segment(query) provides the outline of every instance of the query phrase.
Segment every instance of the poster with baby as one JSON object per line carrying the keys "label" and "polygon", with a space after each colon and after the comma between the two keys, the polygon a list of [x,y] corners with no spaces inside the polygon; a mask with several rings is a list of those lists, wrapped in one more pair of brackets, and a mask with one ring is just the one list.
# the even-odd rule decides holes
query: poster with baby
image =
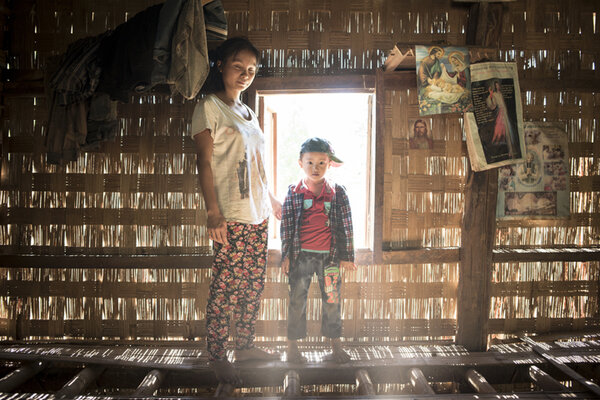
{"label": "poster with baby", "polygon": [[415,52],[419,108],[420,116],[449,113],[460,113],[468,111],[472,108],[471,95],[471,84],[469,66],[469,52],[467,48],[461,47],[421,46],[416,45]]}
{"label": "poster with baby", "polygon": [[473,171],[479,171],[517,163],[524,161],[525,153],[525,145],[523,137],[523,124],[521,98],[516,63],[486,62],[471,65],[471,88],[473,107],[472,112],[464,113],[464,125],[469,158]]}
{"label": "poster with baby", "polygon": [[503,219],[569,217],[569,170],[568,141],[565,127],[555,122],[524,122],[524,133],[526,148],[525,162],[499,167],[498,186],[497,217]]}

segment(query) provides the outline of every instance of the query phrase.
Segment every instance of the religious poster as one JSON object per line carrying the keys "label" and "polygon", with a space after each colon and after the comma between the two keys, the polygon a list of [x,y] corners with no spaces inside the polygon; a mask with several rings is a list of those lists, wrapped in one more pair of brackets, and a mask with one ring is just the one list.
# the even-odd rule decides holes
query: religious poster
{"label": "religious poster", "polygon": [[467,145],[471,166],[474,171],[478,171],[518,163],[525,160],[525,143],[523,137],[522,107],[516,63],[489,62],[471,65],[471,87],[473,106],[473,110],[464,114],[464,123]]}
{"label": "religious poster", "polygon": [[524,127],[524,133],[526,148],[525,161],[518,164],[506,165],[499,168],[498,185],[497,217],[502,219],[531,218],[567,217],[569,213],[569,169],[568,142],[565,127],[553,122],[525,122]]}
{"label": "religious poster", "polygon": [[419,115],[423,116],[437,114],[466,112],[472,109],[471,94],[471,83],[469,67],[469,52],[467,48],[461,47],[415,46],[415,51],[419,107]]}

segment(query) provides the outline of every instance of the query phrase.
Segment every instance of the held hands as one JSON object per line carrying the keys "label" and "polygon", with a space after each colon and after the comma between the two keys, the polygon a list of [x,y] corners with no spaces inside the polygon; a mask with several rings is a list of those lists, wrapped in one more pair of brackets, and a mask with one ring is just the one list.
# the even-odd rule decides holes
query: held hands
{"label": "held hands", "polygon": [[282,203],[270,193],[269,194],[273,212],[273,214],[277,219],[281,220],[282,214]]}
{"label": "held hands", "polygon": [[220,243],[224,245],[228,245],[227,234],[227,227],[226,220],[220,212],[215,212],[207,211],[207,226],[209,238],[214,241]]}
{"label": "held hands", "polygon": [[289,273],[289,257],[288,259],[287,257],[282,260],[281,266],[283,274],[287,276]]}

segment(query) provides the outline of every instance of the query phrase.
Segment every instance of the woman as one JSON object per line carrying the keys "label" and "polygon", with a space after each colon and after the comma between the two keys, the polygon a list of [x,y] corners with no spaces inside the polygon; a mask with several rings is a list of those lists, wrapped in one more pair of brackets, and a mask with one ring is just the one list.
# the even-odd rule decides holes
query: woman
{"label": "woman", "polygon": [[239,378],[231,363],[227,360],[225,346],[229,336],[230,313],[233,313],[236,328],[235,361],[254,359],[264,360],[277,357],[253,346],[254,331],[264,285],[267,253],[267,230],[268,218],[273,210],[277,218],[281,218],[281,204],[268,191],[263,162],[264,158],[264,138],[256,116],[240,99],[241,93],[248,88],[255,78],[258,67],[259,52],[246,38],[233,38],[224,42],[217,50],[216,58],[203,92],[209,94],[197,104],[193,114],[191,134],[196,145],[199,179],[207,211],[207,227],[209,238],[213,240],[215,257],[212,268],[213,273],[207,307],[207,348],[210,363],[220,381],[238,384]]}

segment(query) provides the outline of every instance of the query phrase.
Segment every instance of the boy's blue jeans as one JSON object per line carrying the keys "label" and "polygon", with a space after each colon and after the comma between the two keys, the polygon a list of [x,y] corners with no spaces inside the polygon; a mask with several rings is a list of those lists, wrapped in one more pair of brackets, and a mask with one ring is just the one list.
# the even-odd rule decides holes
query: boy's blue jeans
{"label": "boy's blue jeans", "polygon": [[322,301],[322,314],[321,331],[323,336],[330,338],[340,338],[342,329],[341,316],[341,299],[340,295],[341,285],[339,266],[327,266],[328,253],[316,253],[301,251],[294,265],[290,267],[289,277],[290,291],[290,296],[288,312],[288,339],[295,340],[306,337],[306,318],[307,296],[313,274],[316,273],[321,291]]}

